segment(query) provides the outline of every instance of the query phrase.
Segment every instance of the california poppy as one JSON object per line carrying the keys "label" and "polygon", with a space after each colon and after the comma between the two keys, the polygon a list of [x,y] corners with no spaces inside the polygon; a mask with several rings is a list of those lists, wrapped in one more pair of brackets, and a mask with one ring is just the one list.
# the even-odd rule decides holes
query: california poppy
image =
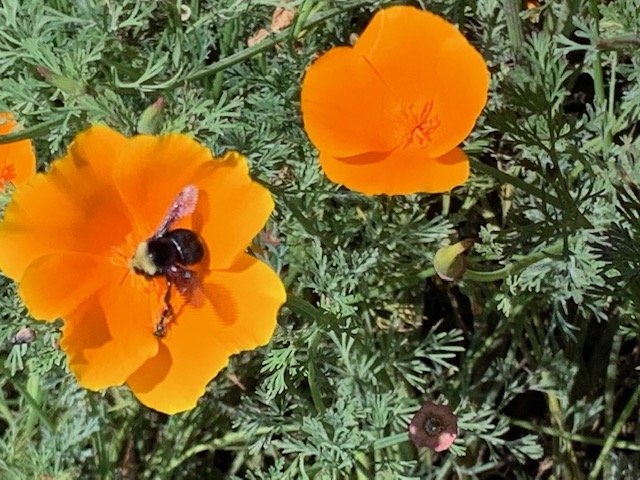
{"label": "california poppy", "polygon": [[353,46],[330,49],[310,66],[304,78],[301,94],[301,103],[304,125],[309,138],[319,151],[320,164],[330,180],[366,194],[404,194],[420,192],[436,193],[446,191],[463,183],[469,176],[469,162],[463,151],[457,147],[470,132],[487,100],[489,73],[483,58],[455,27],[437,15],[407,6],[396,6],[379,11]]}
{"label": "california poppy", "polygon": [[[63,317],[64,327],[60,347],[67,353],[70,367],[83,387],[96,390],[126,382],[142,403],[161,412],[174,413],[193,408],[209,382],[227,363],[230,355],[268,343],[274,331],[277,313],[286,298],[281,280],[267,265],[245,252],[252,239],[264,225],[274,206],[270,193],[249,177],[246,159],[235,152],[214,159],[208,149],[183,134],[173,134],[156,137],[144,135],[127,138],[107,127],[95,126],[78,135],[65,156],[53,163],[50,173],[38,174],[16,191],[0,226],[0,270],[20,283],[19,293],[33,318],[48,321]],[[133,260],[143,244],[154,237],[183,191],[190,192],[190,205],[172,220],[169,230],[185,229],[197,236],[203,248],[200,260],[187,268],[192,274],[192,288],[183,290],[178,283],[170,292],[166,275],[144,275]],[[158,333],[160,319],[166,322]],[[173,314],[166,315],[170,304]]]}
{"label": "california poppy", "polygon": [[[15,142],[0,144],[0,193],[5,190],[6,185],[10,183],[17,186],[23,183],[35,173],[35,166],[36,162],[31,140],[21,140]],[[6,135],[14,132],[17,127],[17,123],[11,113],[0,113],[0,135]]]}

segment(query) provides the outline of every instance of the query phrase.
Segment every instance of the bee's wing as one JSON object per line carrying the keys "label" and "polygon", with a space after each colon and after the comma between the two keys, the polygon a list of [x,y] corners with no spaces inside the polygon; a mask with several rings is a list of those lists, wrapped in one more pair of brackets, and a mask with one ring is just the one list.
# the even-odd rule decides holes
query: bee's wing
{"label": "bee's wing", "polygon": [[174,200],[158,229],[154,235],[154,238],[158,238],[167,232],[175,222],[188,215],[192,214],[196,206],[198,198],[198,189],[193,185],[186,185],[179,193]]}

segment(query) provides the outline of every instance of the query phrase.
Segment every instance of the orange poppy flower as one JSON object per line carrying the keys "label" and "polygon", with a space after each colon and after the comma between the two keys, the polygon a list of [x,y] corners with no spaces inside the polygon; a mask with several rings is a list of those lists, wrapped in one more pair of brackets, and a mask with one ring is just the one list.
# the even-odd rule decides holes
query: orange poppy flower
{"label": "orange poppy flower", "polygon": [[[4,192],[6,184],[11,183],[16,186],[20,185],[23,183],[35,173],[35,169],[36,161],[31,141],[29,140],[20,140],[20,141],[4,144],[0,144],[0,192]],[[12,133],[17,128],[17,124],[12,114],[8,113],[0,113],[0,135],[4,135]]]}
{"label": "orange poppy flower", "polygon": [[436,15],[407,6],[395,6],[378,12],[353,47],[338,47],[330,50],[311,65],[303,80],[301,102],[304,125],[310,139],[319,151],[320,164],[330,180],[366,194],[406,194],[420,192],[434,193],[447,191],[463,183],[469,176],[469,162],[463,151],[457,147],[471,131],[487,99],[489,73],[483,58],[455,27]]}
{"label": "orange poppy flower", "polygon": [[[0,267],[6,275],[20,282],[19,293],[33,317],[50,322],[61,316],[65,322],[60,346],[68,355],[70,368],[84,387],[94,390],[126,383],[143,404],[169,414],[193,408],[209,382],[227,363],[230,355],[268,343],[273,333],[277,314],[286,297],[281,280],[267,265],[244,252],[253,238],[264,225],[274,206],[269,191],[250,179],[246,159],[235,152],[214,159],[209,150],[183,134],[174,134],[157,137],[143,135],[127,138],[106,127],[94,126],[77,136],[65,157],[53,163],[50,173],[37,175],[16,191],[0,226]],[[176,230],[192,232],[186,236],[191,245],[177,238]]]}

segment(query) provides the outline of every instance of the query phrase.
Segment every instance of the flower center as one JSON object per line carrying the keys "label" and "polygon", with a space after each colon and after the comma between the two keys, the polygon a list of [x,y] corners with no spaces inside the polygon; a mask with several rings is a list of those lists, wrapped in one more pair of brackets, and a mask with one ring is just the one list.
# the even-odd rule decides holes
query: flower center
{"label": "flower center", "polygon": [[434,417],[430,417],[432,418],[427,418],[424,424],[424,429],[427,434],[432,436],[440,434],[442,430],[442,426],[440,420]]}
{"label": "flower center", "polygon": [[13,164],[3,160],[0,163],[0,188],[4,186],[4,184],[13,181],[16,175],[15,168]]}
{"label": "flower center", "polygon": [[432,115],[433,105],[433,101],[430,100],[421,105],[411,105],[406,113],[408,117],[410,125],[414,126],[406,138],[407,142],[413,142],[424,148],[428,147],[432,140],[431,136],[440,125],[440,119],[436,116]]}

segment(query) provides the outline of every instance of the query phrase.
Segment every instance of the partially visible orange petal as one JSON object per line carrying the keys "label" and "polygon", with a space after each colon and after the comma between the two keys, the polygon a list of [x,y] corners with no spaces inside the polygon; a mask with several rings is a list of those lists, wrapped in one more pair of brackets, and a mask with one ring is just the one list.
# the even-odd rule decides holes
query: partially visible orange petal
{"label": "partially visible orange petal", "polygon": [[354,52],[366,58],[378,75],[405,106],[421,103],[426,99],[432,99],[440,85],[435,75],[436,61],[439,52],[446,39],[462,36],[456,28],[438,15],[408,6],[393,6],[377,12],[354,46]]}
{"label": "partially visible orange petal", "polygon": [[123,243],[126,235],[131,229],[129,217],[108,173],[116,155],[127,139],[105,127],[94,127],[78,135],[68,154],[61,159],[54,162],[49,174],[38,174],[15,191],[12,202],[7,208],[0,229],[0,269],[11,278],[19,281],[28,265],[38,258],[52,253],[77,252],[108,256],[112,254],[112,248]]}
{"label": "partially visible orange petal", "polygon": [[69,366],[82,386],[92,390],[96,390],[124,383],[128,377],[150,358],[154,357],[158,351],[158,340],[153,334],[156,315],[163,308],[157,301],[157,296],[144,294],[140,290],[139,279],[130,273],[119,282],[113,282],[73,313],[67,315],[60,345],[69,357]]}
{"label": "partially visible orange petal", "polygon": [[[20,140],[20,141],[4,144],[0,144],[0,191],[4,191],[4,183],[9,182],[16,186],[21,185],[35,174],[36,160],[31,140]],[[12,114],[8,113],[0,113],[0,135],[5,135],[15,131],[17,124]]]}
{"label": "partially visible orange petal", "polygon": [[349,47],[337,47],[325,53],[308,68],[303,81],[301,95],[301,105],[305,129],[312,143],[320,150],[337,157],[351,156],[369,152],[387,152],[401,144],[408,131],[405,118],[399,104],[400,97],[394,96],[385,83],[386,79],[375,72],[364,58]]}
{"label": "partially visible orange petal", "polygon": [[81,169],[86,168],[84,163],[90,163],[91,167],[92,180],[111,183],[113,182],[112,178],[116,163],[116,159],[129,140],[127,137],[106,126],[98,125],[94,125],[78,134],[69,148],[70,154],[77,168]]}
{"label": "partially visible orange petal", "polygon": [[6,135],[11,133],[16,129],[17,123],[14,118],[13,114],[6,112],[0,112],[0,135]]}
{"label": "partially visible orange petal", "polygon": [[195,216],[201,215],[204,220],[200,233],[206,243],[210,258],[210,269],[224,269],[229,267],[245,249],[264,226],[275,205],[270,193],[266,188],[251,179],[246,158],[236,152],[229,152],[220,159],[215,161],[216,167],[205,182],[201,182],[201,201]]}
{"label": "partially visible orange petal", "polygon": [[251,349],[267,343],[272,336],[276,323],[277,312],[286,301],[286,291],[278,275],[265,263],[248,254],[243,254],[229,270],[223,271],[213,271],[206,281],[214,286],[219,285],[224,287],[236,301],[226,304],[237,306],[235,312],[227,312],[220,315],[224,318],[232,318],[236,320],[234,324],[218,330],[217,337],[224,343],[232,348],[234,352]]}
{"label": "partially visible orange petal", "polygon": [[197,308],[185,308],[176,323],[172,326],[157,356],[150,360],[128,379],[129,386],[143,404],[162,412],[172,414],[193,408],[204,393],[206,386],[226,365],[230,356],[240,351],[252,349],[267,343],[271,337],[276,326],[277,312],[287,298],[281,281],[267,265],[248,255],[243,255],[230,271],[222,272],[212,272],[206,283],[210,286],[223,288],[234,300],[213,306],[209,304]]}
{"label": "partially visible orange petal", "polygon": [[134,218],[134,225],[137,230],[136,235],[141,241],[151,236],[159,226],[178,193],[187,185],[196,183],[204,178],[212,168],[212,155],[208,149],[186,135],[180,134],[170,134],[162,136],[139,135],[132,138],[120,153],[114,173],[115,182],[124,201]]}
{"label": "partially visible orange petal", "polygon": [[320,163],[328,178],[332,181],[368,195],[383,194],[391,195],[421,192],[438,193],[444,192],[462,184],[469,177],[469,160],[461,149],[456,148],[439,158],[429,158],[424,150],[411,143],[405,147],[397,149],[387,155],[373,154],[343,159],[336,159],[320,152]]}
{"label": "partially visible orange petal", "polygon": [[39,320],[52,321],[69,313],[76,309],[90,296],[110,282],[117,282],[121,279],[116,278],[119,270],[115,269],[106,258],[78,253],[58,253],[44,256],[30,264],[21,280],[19,288],[19,294],[32,317]]}
{"label": "partially visible orange petal", "polygon": [[471,132],[479,115],[486,104],[489,85],[489,72],[485,62],[480,53],[471,46],[464,37],[460,36],[449,39],[445,42],[439,52],[435,70],[435,75],[439,85],[435,98],[431,115],[439,120],[440,126],[433,131],[429,148],[430,155],[437,156],[442,155],[461,143]]}

